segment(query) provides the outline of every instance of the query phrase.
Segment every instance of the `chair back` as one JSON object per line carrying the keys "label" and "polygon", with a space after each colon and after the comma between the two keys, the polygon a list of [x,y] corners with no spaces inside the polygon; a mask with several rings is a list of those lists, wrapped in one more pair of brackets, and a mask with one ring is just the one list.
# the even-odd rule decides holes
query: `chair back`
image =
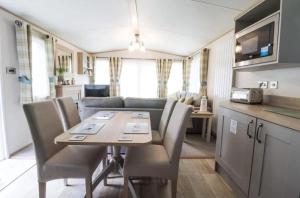
{"label": "chair back", "polygon": [[174,109],[175,105],[177,101],[171,98],[169,98],[166,103],[163,111],[159,125],[158,130],[162,138],[163,139],[164,139],[165,133],[171,116]]}
{"label": "chair back", "polygon": [[28,104],[24,104],[23,107],[30,129],[34,145],[37,163],[40,169],[46,161],[62,149],[65,146],[55,144],[54,139],[59,135],[64,132],[63,126],[61,121],[57,110],[52,100],[46,101]]}
{"label": "chair back", "polygon": [[188,121],[192,112],[192,108],[182,103],[178,102],[175,106],[174,110],[172,114],[168,125],[163,143],[165,147],[169,157],[170,163],[179,163],[179,159],[186,130]]}
{"label": "chair back", "polygon": [[57,99],[58,104],[61,110],[62,115],[65,123],[65,126],[67,130],[80,123],[81,121],[76,105],[71,97],[63,97]]}

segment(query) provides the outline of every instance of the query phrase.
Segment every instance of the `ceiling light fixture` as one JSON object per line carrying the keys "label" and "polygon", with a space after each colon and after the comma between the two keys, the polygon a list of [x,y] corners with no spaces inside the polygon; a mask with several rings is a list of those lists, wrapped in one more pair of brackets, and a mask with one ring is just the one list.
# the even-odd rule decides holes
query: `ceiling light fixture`
{"label": "ceiling light fixture", "polygon": [[138,50],[144,52],[145,50],[145,48],[144,43],[140,40],[140,36],[137,32],[135,35],[135,37],[134,41],[131,41],[128,49],[130,50],[128,51],[134,51]]}

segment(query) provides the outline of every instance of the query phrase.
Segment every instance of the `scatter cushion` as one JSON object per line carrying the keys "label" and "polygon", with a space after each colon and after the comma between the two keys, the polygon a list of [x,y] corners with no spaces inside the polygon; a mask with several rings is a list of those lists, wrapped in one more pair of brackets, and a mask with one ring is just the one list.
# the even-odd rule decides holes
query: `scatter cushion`
{"label": "scatter cushion", "polygon": [[185,101],[185,98],[183,97],[178,100],[178,101],[182,103]]}
{"label": "scatter cushion", "polygon": [[184,104],[189,105],[191,105],[193,102],[193,97],[186,97],[184,101]]}

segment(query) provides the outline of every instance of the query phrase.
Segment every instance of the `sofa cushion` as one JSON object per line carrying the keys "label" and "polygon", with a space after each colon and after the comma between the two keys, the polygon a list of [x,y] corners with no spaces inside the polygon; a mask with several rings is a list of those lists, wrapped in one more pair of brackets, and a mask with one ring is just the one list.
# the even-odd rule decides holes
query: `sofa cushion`
{"label": "sofa cushion", "polygon": [[127,108],[147,108],[162,109],[164,108],[166,101],[166,99],[147,98],[133,98],[129,97],[124,99],[124,107]]}
{"label": "sofa cushion", "polygon": [[122,108],[124,107],[123,98],[121,97],[86,97],[82,99],[82,105],[86,107],[94,107],[111,108]]}

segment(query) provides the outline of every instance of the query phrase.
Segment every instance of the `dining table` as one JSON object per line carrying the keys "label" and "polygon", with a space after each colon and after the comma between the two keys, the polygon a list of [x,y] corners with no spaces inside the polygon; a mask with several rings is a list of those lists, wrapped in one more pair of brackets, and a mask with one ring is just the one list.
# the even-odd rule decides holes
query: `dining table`
{"label": "dining table", "polygon": [[[61,134],[55,138],[55,144],[66,145],[95,145],[112,146],[112,155],[102,170],[93,181],[92,189],[94,190],[100,182],[112,172],[117,173],[121,176],[123,176],[123,169],[124,159],[121,153],[121,147],[135,147],[135,148],[143,146],[152,142],[152,138],[150,116],[149,112],[118,111],[112,112],[106,112],[100,111],[93,115]],[[92,131],[94,134],[89,134],[85,131],[80,132],[81,128],[83,130],[85,126],[102,126],[96,131]],[[131,182],[129,182],[129,189],[133,197],[137,197]],[[141,129],[135,130],[134,126],[143,126]],[[83,138],[73,139],[77,136],[82,136]]]}

